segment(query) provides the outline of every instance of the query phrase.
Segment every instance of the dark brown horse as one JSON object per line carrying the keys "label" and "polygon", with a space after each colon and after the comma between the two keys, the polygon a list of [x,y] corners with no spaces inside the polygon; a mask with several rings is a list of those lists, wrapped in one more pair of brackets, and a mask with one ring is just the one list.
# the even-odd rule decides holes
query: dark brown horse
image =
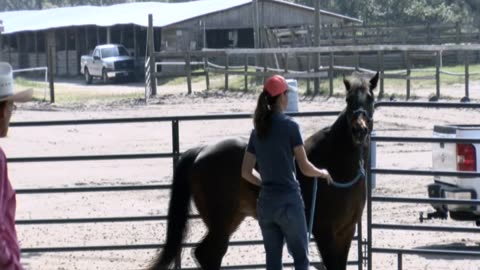
{"label": "dark brown horse", "polygon": [[[319,181],[313,228],[313,234],[327,270],[346,270],[347,258],[357,222],[361,219],[366,197],[366,190],[363,163],[368,157],[369,136],[373,126],[374,95],[372,90],[377,86],[378,72],[373,78],[367,79],[357,74],[343,81],[347,90],[346,97],[347,106],[332,125],[317,132],[305,141],[305,147],[309,160],[318,167],[327,168],[337,184],[328,186],[325,181]],[[241,139],[228,139],[216,144],[194,148],[187,151],[182,155],[175,169],[168,215],[166,245],[152,265],[151,270],[169,269],[181,250],[181,244],[186,232],[190,201],[192,196],[201,217],[208,228],[208,233],[195,250],[195,257],[202,269],[215,270],[220,268],[222,259],[227,250],[230,237],[246,216],[256,217],[256,200],[259,193],[259,187],[253,185],[241,178],[241,165],[247,141]],[[303,175],[297,167],[297,178],[300,183],[306,207],[306,217],[309,217],[312,198],[313,180]]]}

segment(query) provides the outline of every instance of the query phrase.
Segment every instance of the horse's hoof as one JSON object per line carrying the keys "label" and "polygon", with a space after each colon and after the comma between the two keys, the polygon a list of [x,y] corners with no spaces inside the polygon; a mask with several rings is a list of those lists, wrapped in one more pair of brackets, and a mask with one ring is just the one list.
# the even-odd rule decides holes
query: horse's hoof
{"label": "horse's hoof", "polygon": [[327,270],[327,269],[324,265],[323,263],[319,263],[321,264],[316,264],[315,266],[311,266],[310,265],[309,270]]}

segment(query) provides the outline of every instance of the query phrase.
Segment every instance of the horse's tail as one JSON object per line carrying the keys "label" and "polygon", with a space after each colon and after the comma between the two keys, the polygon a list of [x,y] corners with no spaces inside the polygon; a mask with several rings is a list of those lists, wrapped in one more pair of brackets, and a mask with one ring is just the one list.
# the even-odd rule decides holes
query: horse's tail
{"label": "horse's tail", "polygon": [[166,241],[165,245],[158,257],[154,261],[150,269],[153,270],[159,270],[170,269],[174,260],[180,252],[182,241],[185,235],[190,203],[191,193],[189,179],[189,172],[201,148],[193,148],[184,153],[179,160],[175,168],[175,172],[173,180],[169,205],[168,216]]}

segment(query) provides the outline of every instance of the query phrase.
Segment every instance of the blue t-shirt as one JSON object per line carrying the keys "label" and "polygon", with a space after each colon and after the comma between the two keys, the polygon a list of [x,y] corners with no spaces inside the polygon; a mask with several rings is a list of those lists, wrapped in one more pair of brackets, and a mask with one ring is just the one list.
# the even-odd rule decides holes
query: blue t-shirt
{"label": "blue t-shirt", "polygon": [[272,117],[272,125],[267,137],[262,140],[259,139],[255,130],[252,130],[247,148],[247,151],[255,155],[262,180],[261,185],[263,193],[275,194],[298,193],[300,189],[296,176],[294,157],[293,149],[297,146],[303,145],[303,140],[300,131],[299,125],[292,119],[282,113],[275,113]]}

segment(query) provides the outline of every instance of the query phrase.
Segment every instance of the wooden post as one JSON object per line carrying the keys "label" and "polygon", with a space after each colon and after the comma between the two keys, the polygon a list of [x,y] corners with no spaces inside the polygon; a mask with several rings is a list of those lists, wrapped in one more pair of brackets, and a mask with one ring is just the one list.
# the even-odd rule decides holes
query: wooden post
{"label": "wooden post", "polygon": [[440,97],[440,73],[441,57],[441,53],[442,52],[438,51],[436,53],[436,72],[435,76],[436,80],[436,96],[431,98],[430,97],[430,101],[438,101]]}
{"label": "wooden post", "polygon": [[[320,0],[315,0],[314,10],[315,14],[314,19],[314,45],[315,47],[319,47],[320,33]],[[317,73],[319,72],[320,58],[319,54],[315,52],[314,59],[314,72]],[[315,95],[319,94],[320,82],[318,76],[316,75],[314,79],[314,95]]]}
{"label": "wooden post", "polygon": [[469,94],[469,53],[468,51],[464,51],[464,56],[465,74],[465,98],[464,96],[461,100],[461,102],[468,102],[470,101]]}
{"label": "wooden post", "polygon": [[360,57],[358,52],[356,52],[354,53],[355,65],[355,70],[358,71],[359,71],[360,63]]}
{"label": "wooden post", "polygon": [[189,95],[192,94],[192,85],[191,62],[191,57],[190,50],[188,50],[186,54],[185,63],[186,61],[186,67],[185,65],[187,76],[187,81],[188,93]]}
{"label": "wooden post", "polygon": [[333,84],[334,71],[333,67],[334,63],[334,55],[335,54],[331,53],[329,55],[329,96],[333,96],[334,87]]}
{"label": "wooden post", "polygon": [[227,53],[225,56],[225,80],[224,91],[228,90],[229,84],[228,78],[229,62],[229,56]]}
{"label": "wooden post", "polygon": [[384,51],[379,51],[378,54],[378,58],[379,58],[378,62],[379,62],[380,82],[379,99],[383,99],[384,93]]}
{"label": "wooden post", "polygon": [[[258,0],[253,0],[252,5],[253,10],[252,13],[253,14],[252,27],[254,30],[254,48],[256,49],[260,48],[260,36],[259,11]],[[259,54],[257,52],[255,55],[255,67],[258,67],[260,62]],[[260,79],[259,76],[255,76],[255,79],[256,83],[260,83]],[[258,70],[256,69],[256,71],[260,71]]]}
{"label": "wooden post", "polygon": [[246,54],[245,57],[244,74],[244,90],[245,92],[248,91],[248,59],[249,61],[248,56],[248,54]]}
{"label": "wooden post", "polygon": [[209,74],[208,70],[209,71],[208,61],[208,57],[206,54],[204,57],[204,68],[205,74],[206,86],[206,90],[209,90],[210,88]]}
{"label": "wooden post", "polygon": [[410,98],[411,82],[410,78],[411,74],[410,55],[408,51],[405,51],[404,55],[405,59],[406,67],[406,100],[409,100]]}
{"label": "wooden post", "polygon": [[55,102],[54,83],[54,76],[53,57],[54,46],[50,46],[48,47],[47,48],[47,68],[49,85],[50,93],[50,102],[53,103]]}
{"label": "wooden post", "polygon": [[285,74],[288,74],[289,70],[288,63],[288,53],[284,53],[283,58],[284,56],[285,61],[284,62],[284,70]]}
{"label": "wooden post", "polygon": [[268,76],[267,73],[268,68],[267,70],[267,54],[263,54],[262,56],[263,60],[263,69],[262,84],[264,83]]}
{"label": "wooden post", "polygon": [[148,14],[148,32],[147,34],[148,50],[150,70],[150,74],[151,88],[152,92],[151,95],[156,97],[157,93],[157,84],[156,71],[156,67],[155,60],[156,60],[154,48],[153,23],[153,18],[152,14]]}
{"label": "wooden post", "polygon": [[[460,24],[458,22],[455,24],[456,30],[456,41],[455,39],[456,44],[460,44],[461,42],[461,31]],[[462,56],[460,51],[457,51],[457,61],[459,62],[461,58],[461,56]]]}
{"label": "wooden post", "polygon": [[[307,77],[307,84],[306,95],[310,95],[312,94],[310,84],[310,77]],[[311,63],[309,55],[307,53],[307,72],[309,75],[311,68]]]}

